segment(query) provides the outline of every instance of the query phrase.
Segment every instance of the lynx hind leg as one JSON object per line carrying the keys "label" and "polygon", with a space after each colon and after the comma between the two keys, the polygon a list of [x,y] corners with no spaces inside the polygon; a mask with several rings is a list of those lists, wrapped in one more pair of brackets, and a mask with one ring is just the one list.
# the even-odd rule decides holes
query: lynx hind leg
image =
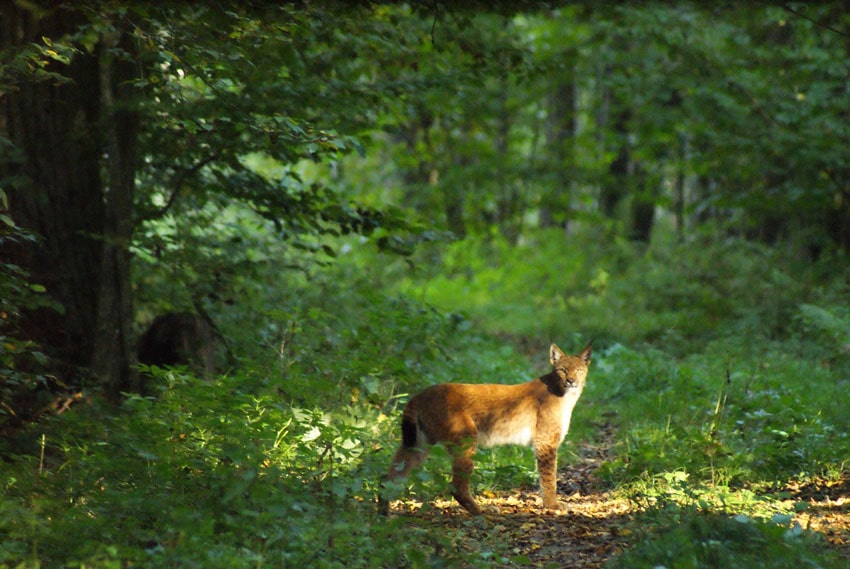
{"label": "lynx hind leg", "polygon": [[386,482],[393,482],[407,477],[410,472],[422,464],[428,455],[428,449],[420,447],[409,447],[402,443],[394,457],[389,470],[383,479],[381,486],[381,493],[379,496],[378,505],[379,513],[383,515],[389,515],[389,502],[384,496]]}
{"label": "lynx hind leg", "polygon": [[449,449],[453,457],[452,478],[452,493],[457,502],[472,515],[479,515],[483,513],[482,509],[478,505],[472,495],[470,489],[470,479],[474,468],[474,464],[472,458],[476,451],[477,447],[473,442],[466,442],[462,444],[451,445]]}

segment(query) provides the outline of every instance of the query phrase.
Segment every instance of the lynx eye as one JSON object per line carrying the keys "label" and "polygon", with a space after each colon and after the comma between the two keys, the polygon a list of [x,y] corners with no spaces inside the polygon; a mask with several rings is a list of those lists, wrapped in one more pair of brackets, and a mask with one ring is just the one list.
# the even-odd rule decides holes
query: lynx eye
{"label": "lynx eye", "polygon": [[575,381],[570,376],[567,369],[562,368],[556,370],[558,377],[568,385],[574,385]]}

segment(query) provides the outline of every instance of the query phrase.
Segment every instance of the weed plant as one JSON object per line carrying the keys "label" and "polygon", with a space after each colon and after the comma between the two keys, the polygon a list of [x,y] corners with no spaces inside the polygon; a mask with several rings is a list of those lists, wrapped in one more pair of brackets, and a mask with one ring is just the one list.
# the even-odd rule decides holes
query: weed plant
{"label": "weed plant", "polygon": [[[606,566],[611,569],[656,569],[662,567],[704,569],[749,569],[755,567],[770,569],[795,569],[808,566],[813,569],[837,569],[845,565],[836,555],[824,550],[823,540],[811,532],[804,531],[800,526],[789,523],[788,517],[776,516],[770,521],[760,521],[742,514],[736,515],[711,514],[691,508],[672,512],[668,510],[662,526],[652,525],[652,532],[633,549],[611,561]],[[644,518],[643,523],[653,523]]]}
{"label": "weed plant", "polygon": [[[696,239],[684,243],[658,241],[643,249],[620,241],[591,247],[588,234],[565,240],[561,232],[542,232],[513,249],[496,240],[448,248],[443,269],[425,278],[404,278],[398,286],[409,295],[462,314],[490,333],[557,339],[581,334],[597,338],[593,370],[574,422],[572,438],[593,439],[595,430],[607,422],[616,423],[618,436],[612,457],[599,470],[602,479],[643,508],[666,513],[669,508],[690,508],[713,521],[698,518],[658,545],[662,549],[686,543],[713,543],[712,532],[733,532],[741,524],[733,516],[755,516],[753,524],[740,527],[776,560],[765,566],[782,567],[788,527],[776,529],[762,521],[792,514],[794,505],[770,497],[789,483],[841,476],[850,455],[850,417],[845,403],[850,367],[847,275],[834,258],[810,264],[781,256],[778,251],[736,239],[720,242]],[[753,556],[733,542],[706,556],[684,549],[666,557],[648,553],[645,565],[637,552],[616,566],[751,566]],[[818,547],[815,541],[795,537],[790,559],[799,559]]]}
{"label": "weed plant", "polygon": [[[66,414],[26,427],[0,445],[0,567],[100,567],[131,566],[480,567],[508,563],[510,543],[485,543],[408,518],[382,519],[375,514],[377,483],[398,443],[398,412],[411,393],[431,384],[448,381],[515,383],[546,371],[546,346],[553,340],[569,351],[595,338],[594,365],[562,459],[575,460],[571,442],[594,439],[605,423],[616,425],[616,441],[599,473],[604,483],[643,508],[641,545],[613,562],[615,567],[744,567],[761,558],[770,566],[836,567],[816,537],[793,526],[794,502],[774,497],[788,482],[843,475],[850,452],[850,417],[843,402],[850,373],[846,277],[835,267],[797,265],[769,250],[736,242],[695,244],[653,243],[645,251],[618,240],[605,245],[591,235],[565,240],[561,232],[540,232],[514,249],[495,239],[426,250],[401,263],[354,246],[333,267],[283,276],[270,264],[259,263],[238,287],[243,297],[214,314],[234,356],[230,370],[208,383],[183,370],[148,370],[153,397],[128,397],[120,409],[100,403],[96,393]],[[533,456],[528,449],[505,448],[481,453],[476,462],[476,491],[537,484]],[[398,491],[426,503],[447,491],[448,456],[437,447],[430,461]]]}
{"label": "weed plant", "polygon": [[[84,407],[30,427],[3,445],[0,508],[0,567],[214,566],[219,567],[425,567],[437,562],[456,567],[482,567],[503,556],[490,545],[469,541],[461,531],[447,532],[407,520],[378,518],[374,502],[378,482],[399,439],[396,410],[410,391],[435,382],[523,379],[524,359],[503,344],[472,335],[463,319],[397,296],[388,296],[370,286],[333,279],[295,283],[288,298],[257,299],[258,304],[277,307],[266,311],[255,328],[224,318],[235,351],[253,355],[243,359],[241,368],[207,383],[184,370],[146,369],[154,396],[131,396],[117,409],[90,395]],[[434,461],[412,480],[411,497],[421,493],[430,500],[448,490],[438,452]],[[483,482],[513,484],[517,476],[530,481],[534,469],[509,469],[510,461],[490,460],[482,470]]]}

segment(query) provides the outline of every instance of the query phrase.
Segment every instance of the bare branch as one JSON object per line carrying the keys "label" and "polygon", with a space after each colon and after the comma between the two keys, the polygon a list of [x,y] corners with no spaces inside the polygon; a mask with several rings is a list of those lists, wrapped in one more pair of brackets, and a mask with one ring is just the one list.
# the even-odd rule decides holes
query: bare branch
{"label": "bare branch", "polygon": [[808,21],[818,26],[828,30],[839,35],[846,37],[850,37],[850,34],[837,29],[829,25],[822,22],[816,20],[808,16],[803,13],[792,8],[786,4],[787,5],[783,5],[783,9]]}

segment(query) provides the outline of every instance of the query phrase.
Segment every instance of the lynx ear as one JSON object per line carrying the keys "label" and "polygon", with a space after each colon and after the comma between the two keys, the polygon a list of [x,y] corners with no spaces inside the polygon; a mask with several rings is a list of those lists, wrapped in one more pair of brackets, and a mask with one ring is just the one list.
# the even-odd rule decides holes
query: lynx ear
{"label": "lynx ear", "polygon": [[553,342],[550,347],[550,363],[554,366],[559,359],[565,356],[564,352],[556,345]]}
{"label": "lynx ear", "polygon": [[585,348],[578,355],[578,357],[585,361],[585,362],[589,364],[591,360],[592,350],[592,345],[593,341],[591,340]]}

